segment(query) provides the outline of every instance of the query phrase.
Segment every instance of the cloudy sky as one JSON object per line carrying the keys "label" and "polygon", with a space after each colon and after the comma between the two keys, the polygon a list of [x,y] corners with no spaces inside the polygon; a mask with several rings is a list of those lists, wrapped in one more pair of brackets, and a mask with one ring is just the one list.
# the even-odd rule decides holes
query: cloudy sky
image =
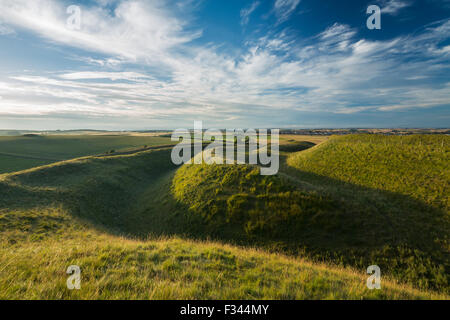
{"label": "cloudy sky", "polygon": [[[267,127],[449,127],[450,120],[450,0],[349,0],[345,1],[289,0],[90,0],[0,0],[0,129],[154,129],[192,127],[194,120],[202,120],[205,127],[235,128],[242,127],[262,128]],[[381,8],[381,30],[370,30],[366,27],[367,7],[373,3]],[[74,25],[77,21],[67,9],[76,4],[81,10],[80,29]]]}

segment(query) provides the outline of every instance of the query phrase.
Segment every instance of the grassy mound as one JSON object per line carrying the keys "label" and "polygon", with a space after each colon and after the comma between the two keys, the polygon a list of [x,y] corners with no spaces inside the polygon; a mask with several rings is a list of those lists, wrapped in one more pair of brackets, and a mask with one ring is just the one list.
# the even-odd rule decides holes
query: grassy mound
{"label": "grassy mound", "polygon": [[[365,285],[367,275],[350,269],[329,266],[248,248],[241,248],[208,241],[193,241],[179,237],[186,233],[193,234],[202,230],[201,217],[195,218],[185,204],[178,202],[171,191],[172,181],[176,168],[170,163],[170,149],[162,149],[128,155],[82,158],[6,175],[0,177],[0,289],[0,299],[131,299],[183,299],[255,299],[354,299],[369,298],[390,299],[447,298],[447,296],[413,289],[409,286],[399,285],[383,275],[382,290],[368,290]],[[81,290],[69,291],[65,285],[68,276],[65,272],[69,265],[80,265],[82,272]],[[251,186],[258,180],[253,168],[234,167],[247,177]],[[285,186],[276,181],[265,191],[285,193]],[[172,237],[153,237],[164,233]],[[230,182],[235,180],[234,173],[229,176]],[[208,234],[197,234],[200,239]]]}
{"label": "grassy mound", "polygon": [[177,171],[173,181],[173,190],[176,199],[187,205],[193,214],[202,218],[204,232],[207,232],[209,236],[224,237],[231,240],[254,240],[256,244],[258,240],[267,239],[289,240],[291,236],[295,236],[292,229],[294,224],[298,227],[306,226],[305,221],[319,210],[325,211],[331,208],[331,204],[319,196],[298,191],[295,187],[277,177],[271,176],[261,176],[258,167],[242,165],[185,165]]}
{"label": "grassy mound", "polygon": [[[202,219],[198,233],[202,232],[214,237],[281,250],[296,254],[300,253],[314,259],[363,269],[372,264],[380,265],[382,271],[391,275],[397,280],[409,283],[421,288],[432,288],[449,292],[449,271],[448,238],[450,228],[448,212],[444,209],[447,195],[444,190],[448,181],[444,181],[449,171],[444,169],[446,160],[445,137],[407,137],[355,136],[333,139],[309,150],[291,155],[278,177],[261,177],[257,167],[243,166],[185,166],[179,169],[174,179],[173,189],[176,199],[188,206],[192,215]],[[403,179],[403,192],[393,191],[399,185],[394,176]],[[424,184],[429,186],[427,195],[420,194]],[[366,154],[369,148],[373,156],[364,158],[360,154]],[[413,162],[417,156],[421,162],[409,165],[408,159]],[[379,168],[369,178],[370,168]],[[337,179],[338,172],[348,179]],[[435,141],[432,146],[423,141]],[[318,173],[330,172],[330,177]],[[344,150],[338,154],[333,150]],[[384,176],[382,172],[391,172]]]}

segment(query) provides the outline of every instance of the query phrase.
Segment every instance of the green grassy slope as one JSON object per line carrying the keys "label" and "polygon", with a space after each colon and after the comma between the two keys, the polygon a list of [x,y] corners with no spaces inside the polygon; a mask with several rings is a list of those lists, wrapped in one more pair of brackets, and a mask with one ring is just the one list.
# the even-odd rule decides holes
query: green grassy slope
{"label": "green grassy slope", "polygon": [[79,157],[104,153],[112,150],[119,151],[137,148],[141,148],[146,145],[150,147],[160,145],[171,144],[170,138],[149,136],[109,135],[64,135],[44,136],[37,135],[33,136],[14,136],[0,137],[0,173],[4,173],[17,171],[52,163],[63,160],[67,160]]}
{"label": "green grassy slope", "polygon": [[[173,194],[175,168],[170,161],[170,148],[127,155],[83,158],[0,176],[0,298],[63,299],[83,298],[146,299],[150,298],[235,299],[271,298],[276,299],[303,299],[375,298],[386,299],[449,298],[425,290],[419,291],[383,277],[382,290],[368,290],[365,285],[366,275],[362,272],[315,263],[244,247],[240,248],[209,241],[189,240],[189,238],[204,239],[208,236],[202,219],[192,214],[185,203],[176,200],[180,190]],[[82,290],[70,291],[65,287],[67,266],[75,264],[82,268]],[[247,167],[234,167],[246,171]]]}
{"label": "green grassy slope", "polygon": [[[298,254],[304,254],[312,259],[356,267],[361,270],[372,264],[378,264],[383,271],[401,281],[423,288],[432,288],[449,292],[449,254],[448,237],[450,233],[449,214],[445,207],[448,195],[445,191],[448,180],[447,138],[441,136],[417,137],[353,136],[333,139],[309,150],[288,156],[287,162],[278,177],[260,177],[257,168],[249,166],[183,166],[176,174],[173,188],[176,198],[187,206],[192,214],[203,221],[196,226],[211,236]],[[404,192],[394,192],[399,178]],[[366,179],[369,183],[350,183],[351,179]],[[362,157],[368,147],[373,156]],[[371,168],[375,171],[370,179],[367,172]],[[313,170],[323,173],[327,171],[330,176],[320,175]],[[424,185],[428,186],[427,193],[423,195]],[[309,164],[304,170],[303,162]],[[344,178],[338,178],[341,171]]]}
{"label": "green grassy slope", "polygon": [[[2,268],[0,279],[0,299],[449,299],[448,296],[412,289],[411,287],[399,285],[383,277],[382,290],[368,290],[365,285],[367,276],[349,269],[337,268],[251,249],[244,249],[211,242],[196,242],[179,239],[167,239],[136,241],[88,232],[72,232],[70,238],[49,239],[12,245],[1,243],[0,253],[0,264]],[[81,266],[81,289],[71,291],[66,288],[66,282],[68,275],[64,273],[68,266],[73,264]]]}

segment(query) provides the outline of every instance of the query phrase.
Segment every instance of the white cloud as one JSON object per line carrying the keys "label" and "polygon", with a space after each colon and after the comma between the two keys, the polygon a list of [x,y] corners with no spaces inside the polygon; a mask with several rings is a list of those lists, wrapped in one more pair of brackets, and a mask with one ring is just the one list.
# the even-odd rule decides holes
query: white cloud
{"label": "white cloud", "polygon": [[240,13],[241,19],[241,25],[246,25],[249,23],[250,15],[257,9],[260,4],[260,2],[258,1],[254,1],[249,7],[242,9]]}
{"label": "white cloud", "polygon": [[61,1],[51,0],[1,0],[0,20],[5,23],[32,31],[48,39],[66,45],[123,57],[132,61],[143,61],[157,63],[163,62],[168,50],[172,48],[189,42],[201,35],[200,31],[184,32],[183,28],[187,22],[173,16],[170,10],[164,7],[164,2],[159,0],[149,2],[141,0],[129,1],[117,1],[117,6],[112,14],[104,7],[81,7],[82,19],[81,30],[70,30],[66,25],[67,18],[66,7]]}
{"label": "white cloud", "polygon": [[81,61],[91,65],[94,65],[104,67],[117,67],[126,61],[127,60],[125,60],[121,58],[113,58],[97,59],[90,57],[83,57],[77,56],[72,59],[76,61]]}
{"label": "white cloud", "polygon": [[15,33],[14,29],[8,26],[3,25],[0,21],[0,36],[2,35],[6,35],[15,34]]}
{"label": "white cloud", "polygon": [[412,3],[400,0],[390,0],[388,1],[384,1],[381,11],[386,14],[395,15],[402,9],[410,6],[411,4]]}
{"label": "white cloud", "polygon": [[69,80],[93,79],[109,79],[113,81],[118,80],[126,80],[135,81],[141,79],[149,78],[149,76],[143,74],[132,72],[76,72],[72,73],[67,73],[59,76],[61,78]]}
{"label": "white cloud", "polygon": [[337,51],[335,50],[341,51],[349,49],[350,40],[355,36],[356,32],[347,25],[336,23],[325,30],[319,36],[322,41],[322,50],[331,51]]}
{"label": "white cloud", "polygon": [[370,107],[367,107],[368,106],[364,107],[343,107],[336,110],[335,113],[340,114],[352,114],[357,113],[359,112],[369,110],[374,108]]}
{"label": "white cloud", "polygon": [[328,28],[320,34],[321,38],[326,40],[333,39],[337,39],[336,42],[338,41],[347,40],[355,35],[355,31],[351,29],[348,25],[338,24],[340,23],[335,23],[334,25]]}
{"label": "white cloud", "polygon": [[281,23],[289,19],[290,15],[295,11],[300,2],[300,0],[276,0],[274,6],[274,10],[276,15],[278,19],[278,23]]}

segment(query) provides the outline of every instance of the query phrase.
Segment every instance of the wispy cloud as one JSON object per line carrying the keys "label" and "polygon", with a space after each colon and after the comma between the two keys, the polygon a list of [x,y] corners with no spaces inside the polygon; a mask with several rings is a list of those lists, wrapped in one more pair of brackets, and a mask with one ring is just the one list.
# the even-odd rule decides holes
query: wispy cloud
{"label": "wispy cloud", "polygon": [[246,25],[249,23],[250,15],[257,9],[260,4],[260,2],[258,1],[254,1],[249,7],[242,9],[240,13],[241,19],[241,25]]}
{"label": "wispy cloud", "polygon": [[330,52],[338,50],[339,51],[347,50],[352,40],[356,34],[356,31],[351,28],[347,25],[336,23],[321,33],[319,35],[321,42],[321,50]]}
{"label": "wispy cloud", "polygon": [[276,15],[278,19],[278,23],[280,23],[284,22],[289,19],[291,15],[295,10],[299,4],[301,0],[276,0],[274,6],[274,10]]}
{"label": "wispy cloud", "polygon": [[66,9],[69,3],[53,0],[1,0],[0,20],[7,24],[32,31],[46,38],[66,45],[123,57],[133,61],[144,60],[161,62],[171,48],[187,43],[201,36],[201,31],[184,32],[184,28],[187,22],[177,17],[165,7],[163,1],[99,1],[105,5],[113,2],[117,5],[112,13],[104,6],[92,7],[82,7],[82,21],[81,30],[72,30],[66,27],[67,14]]}
{"label": "wispy cloud", "polygon": [[402,9],[411,6],[412,3],[410,2],[399,0],[389,0],[383,2],[381,12],[387,14],[392,15],[396,15]]}
{"label": "wispy cloud", "polygon": [[15,34],[15,33],[14,29],[8,26],[3,25],[0,21],[0,35],[6,35]]}
{"label": "wispy cloud", "polygon": [[109,79],[113,81],[120,80],[126,80],[135,81],[139,79],[144,79],[149,78],[149,76],[142,74],[134,72],[75,72],[73,73],[67,73],[59,76],[61,78],[69,80],[94,79]]}

